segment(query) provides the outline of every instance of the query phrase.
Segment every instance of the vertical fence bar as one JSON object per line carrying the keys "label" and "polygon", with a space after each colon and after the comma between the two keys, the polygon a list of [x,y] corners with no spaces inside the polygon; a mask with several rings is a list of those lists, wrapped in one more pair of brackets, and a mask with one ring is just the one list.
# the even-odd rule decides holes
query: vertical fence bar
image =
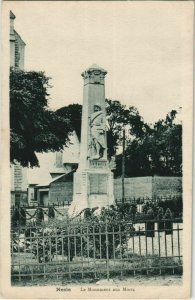
{"label": "vertical fence bar", "polygon": [[51,263],[52,259],[52,245],[51,236],[48,237],[49,249],[49,260]]}
{"label": "vertical fence bar", "polygon": [[64,260],[65,256],[64,249],[64,235],[62,230],[61,235],[62,247],[61,252],[62,250],[62,266],[63,264],[62,271],[62,275],[63,277],[64,267]]}
{"label": "vertical fence bar", "polygon": [[135,268],[135,259],[134,261],[135,253],[135,245],[134,236],[134,232],[133,235],[133,242],[132,240],[133,244],[133,269],[134,277],[136,273]]}
{"label": "vertical fence bar", "polygon": [[[56,228],[55,230],[55,253],[56,263],[58,263],[58,233]],[[56,269],[57,273],[58,273],[58,265],[56,265]],[[58,274],[56,276],[57,276],[57,280],[58,278]]]}
{"label": "vertical fence bar", "polygon": [[69,279],[71,279],[70,266],[71,259],[70,248],[70,241],[69,228],[69,224],[67,224],[67,232],[68,246],[68,275]]}
{"label": "vertical fence bar", "polygon": [[[148,247],[147,242],[147,237],[145,233],[145,239],[146,253],[146,264],[148,260],[147,258],[148,254],[148,249],[147,245]],[[148,269],[146,269],[146,273],[148,276]]]}
{"label": "vertical fence bar", "polygon": [[[32,245],[31,247],[32,243],[32,228],[28,229],[30,230],[30,258],[32,263],[32,256],[33,258],[32,251]],[[33,271],[33,265],[31,265],[31,280],[33,281],[34,280]]]}
{"label": "vertical fence bar", "polygon": [[44,277],[44,281],[46,279],[45,270],[45,262],[46,264],[45,257],[46,259],[45,250],[45,241],[44,232],[44,228],[42,231],[42,239],[43,253],[43,265],[44,263],[43,267]]}
{"label": "vertical fence bar", "polygon": [[83,264],[84,266],[83,261],[83,236],[82,238],[83,232],[83,226],[79,227],[81,228],[81,233],[80,231],[81,235],[81,253],[82,267],[82,271],[81,276],[82,274],[82,280],[84,276],[83,268],[84,270]]}
{"label": "vertical fence bar", "polygon": [[99,231],[99,239],[100,253],[99,257],[100,255],[99,259],[100,258],[101,261],[102,257],[102,251],[101,247],[102,249],[101,238],[101,226],[100,224]]}
{"label": "vertical fence bar", "polygon": [[76,249],[77,243],[76,239],[76,235],[75,226],[74,228],[74,253],[75,257],[77,257],[77,253]]}
{"label": "vertical fence bar", "polygon": [[19,260],[19,281],[21,281],[21,263],[20,265],[21,259],[20,244],[20,226],[18,229],[18,242],[19,240],[18,246]]}
{"label": "vertical fence bar", "polygon": [[120,264],[121,278],[122,280],[123,274],[123,266],[122,251],[122,247],[121,234],[122,234],[121,229],[121,224],[119,224],[119,235],[120,249]]}
{"label": "vertical fence bar", "polygon": [[148,256],[148,248],[147,245],[148,247],[147,242],[147,236],[145,234],[145,240],[146,252],[146,256]]}
{"label": "vertical fence bar", "polygon": [[154,256],[154,237],[152,235],[152,256]]}
{"label": "vertical fence bar", "polygon": [[[174,232],[174,228],[173,231],[171,235],[171,252],[172,250],[171,254],[172,252],[172,257],[174,257],[174,253],[173,240],[173,235],[175,231]],[[172,270],[173,276],[175,272],[174,270],[174,266]]]}
{"label": "vertical fence bar", "polygon": [[23,251],[24,255],[24,261],[26,264],[26,252],[27,254],[26,249],[26,241],[25,230],[23,236],[24,234],[23,242],[24,240],[24,253]]}
{"label": "vertical fence bar", "polygon": [[165,236],[165,255],[167,258],[167,234],[163,235]]}
{"label": "vertical fence bar", "polygon": [[88,264],[90,262],[90,258],[89,247],[89,225],[87,225],[87,254]]}
{"label": "vertical fence bar", "polygon": [[179,225],[177,222],[177,230],[178,244],[178,249],[179,263],[180,261],[180,237],[179,233],[180,227],[179,229]]}
{"label": "vertical fence bar", "polygon": [[158,243],[159,257],[159,270],[160,276],[162,272],[161,271],[161,251],[160,246],[161,248],[160,241],[160,233],[158,229]]}
{"label": "vertical fence bar", "polygon": [[105,231],[106,235],[106,262],[107,274],[107,278],[109,281],[109,275],[110,277],[109,270],[109,253],[108,246],[109,246],[108,242],[109,244],[108,239],[108,230],[107,219],[106,222],[106,233]]}
{"label": "vertical fence bar", "polygon": [[113,240],[113,252],[114,264],[116,263],[115,259],[116,261],[115,253],[115,249],[116,251],[115,246],[115,232],[113,224],[112,226]]}
{"label": "vertical fence bar", "polygon": [[140,230],[140,225],[139,227],[139,254],[141,257],[141,243]]}
{"label": "vertical fence bar", "polygon": [[173,239],[174,230],[173,233],[171,236],[171,245],[172,257],[174,257],[174,245],[173,242],[174,244]]}
{"label": "vertical fence bar", "polygon": [[[59,266],[58,262],[60,258],[59,257],[60,253],[60,249],[58,247],[58,240],[60,243],[61,233],[62,235],[61,229],[61,227],[57,233],[57,241],[56,239],[57,245],[57,265],[56,266],[57,276],[56,276],[58,281],[59,277]],[[61,267],[60,268],[61,270]]]}
{"label": "vertical fence bar", "polygon": [[127,265],[129,258],[128,240],[128,234],[127,227],[128,229],[127,224],[125,224],[124,231],[125,229],[124,235],[125,233],[125,246],[126,254],[125,258],[127,259],[126,262]]}
{"label": "vertical fence bar", "polygon": [[96,266],[96,257],[95,250],[96,252],[95,245],[95,234],[94,225],[92,226],[92,230],[93,244],[93,261],[94,269],[94,273],[95,279],[97,277]]}
{"label": "vertical fence bar", "polygon": [[37,244],[36,242],[37,250],[37,256],[38,262],[37,266],[39,267],[39,261],[40,263],[39,254],[39,238],[38,233],[36,238]]}

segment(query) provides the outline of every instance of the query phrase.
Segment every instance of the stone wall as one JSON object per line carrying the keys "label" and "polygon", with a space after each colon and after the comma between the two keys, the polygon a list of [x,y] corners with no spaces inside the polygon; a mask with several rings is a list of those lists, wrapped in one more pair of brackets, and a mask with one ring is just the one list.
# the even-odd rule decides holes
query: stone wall
{"label": "stone wall", "polygon": [[[134,199],[143,198],[161,197],[165,197],[182,196],[182,177],[165,177],[155,176],[153,177],[145,177],[125,178],[125,198],[136,198]],[[62,206],[63,202],[69,201],[71,202],[73,198],[73,185],[72,178],[70,178],[69,181],[55,181],[51,183],[49,189],[48,187],[49,192],[48,199],[49,204],[58,204]],[[115,199],[122,199],[122,182],[121,178],[117,178],[119,179],[114,179],[114,195]]]}
{"label": "stone wall", "polygon": [[[134,178],[125,178],[125,188],[124,186],[125,192],[125,198],[136,198],[145,197],[143,198],[149,197],[149,199],[152,195],[152,177],[136,177]],[[121,199],[122,197],[122,179],[120,178],[116,178],[118,179],[114,179],[114,193],[115,199]]]}
{"label": "stone wall", "polygon": [[51,183],[49,191],[49,203],[51,204],[56,203],[63,204],[63,202],[70,201],[72,201],[73,195],[73,182],[55,182]]}
{"label": "stone wall", "polygon": [[[125,178],[125,198],[145,198],[160,197],[181,196],[182,194],[182,177],[169,177],[155,176],[153,177],[141,177],[129,178]],[[122,197],[122,182],[121,178],[117,178],[119,179],[114,179],[114,193],[115,199],[121,199]]]}
{"label": "stone wall", "polygon": [[182,177],[166,177],[154,176],[153,179],[153,193],[154,197],[159,196],[164,197],[175,196],[177,197],[182,195]]}

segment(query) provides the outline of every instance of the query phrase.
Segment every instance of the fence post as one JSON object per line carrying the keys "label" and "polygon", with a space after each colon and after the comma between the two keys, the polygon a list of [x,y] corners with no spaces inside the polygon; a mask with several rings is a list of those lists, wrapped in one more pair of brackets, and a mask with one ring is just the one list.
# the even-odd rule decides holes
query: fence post
{"label": "fence post", "polygon": [[106,231],[106,260],[107,274],[107,278],[109,281],[109,252],[108,248],[109,244],[108,237],[108,223],[106,218],[106,229],[105,227]]}
{"label": "fence post", "polygon": [[173,232],[173,225],[171,220],[172,218],[172,214],[170,209],[168,207],[167,209],[164,216],[165,222],[165,232],[166,236],[168,234],[172,234]]}
{"label": "fence post", "polygon": [[52,207],[52,206],[48,208],[48,218],[50,219],[54,219],[55,218],[55,214],[54,207]]}
{"label": "fence post", "polygon": [[[149,237],[154,237],[155,235],[155,230],[154,232],[155,226],[155,225],[154,221],[148,221],[146,223],[146,236]],[[148,220],[151,219],[151,220],[154,219],[154,213],[152,208],[150,208],[147,212],[147,218]]]}

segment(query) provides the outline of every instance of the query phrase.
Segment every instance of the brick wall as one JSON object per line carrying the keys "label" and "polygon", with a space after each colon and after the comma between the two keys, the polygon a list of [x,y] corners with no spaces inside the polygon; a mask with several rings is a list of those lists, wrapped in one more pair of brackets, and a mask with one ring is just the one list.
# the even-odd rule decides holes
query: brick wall
{"label": "brick wall", "polygon": [[[169,177],[155,176],[153,177],[141,177],[129,178],[125,178],[125,198],[143,198],[162,197],[177,196],[181,196],[182,194],[182,178],[180,177]],[[118,178],[119,179],[114,179],[114,193],[115,199],[121,199],[122,197],[122,180]]]}
{"label": "brick wall", "polygon": [[166,177],[154,176],[153,179],[153,192],[154,196],[168,197],[169,196],[181,196],[182,194],[182,177]]}
{"label": "brick wall", "polygon": [[[125,198],[152,198],[153,196],[157,197],[182,196],[182,177],[165,177],[155,176],[153,177],[145,177],[125,178]],[[57,181],[52,183],[51,184],[49,190],[49,204],[53,204],[53,203],[62,205],[65,201],[72,201],[73,195],[73,181]],[[114,193],[115,199],[122,199],[122,183],[121,178],[117,178],[119,179],[114,179]]]}
{"label": "brick wall", "polygon": [[73,182],[55,182],[51,183],[49,191],[49,202],[50,204],[57,203],[61,204],[64,202],[68,201],[72,201],[73,195]]}
{"label": "brick wall", "polygon": [[[125,188],[124,186],[125,192],[125,198],[130,198],[151,197],[152,193],[152,177],[137,177],[133,178],[125,178]],[[114,193],[115,199],[122,198],[122,182],[121,178],[117,178],[119,179],[114,179]]]}

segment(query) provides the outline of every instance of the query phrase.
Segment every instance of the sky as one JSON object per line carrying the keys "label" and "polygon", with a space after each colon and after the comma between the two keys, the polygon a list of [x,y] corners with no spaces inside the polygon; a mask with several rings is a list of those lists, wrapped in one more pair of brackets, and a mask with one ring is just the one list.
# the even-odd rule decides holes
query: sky
{"label": "sky", "polygon": [[50,91],[50,107],[56,109],[71,103],[82,103],[83,83],[82,72],[94,63],[108,71],[105,82],[106,98],[116,99],[129,106],[135,106],[146,122],[153,123],[160,118],[164,118],[169,111],[182,107],[186,100],[186,92],[189,86],[190,70],[192,62],[190,42],[191,38],[191,23],[187,21],[190,13],[185,4],[176,1],[170,2],[74,2],[13,2],[9,1],[5,4],[7,12],[11,9],[15,16],[15,29],[21,36],[26,43],[25,56],[25,70],[45,71],[46,75],[52,78],[51,83],[53,87]]}

